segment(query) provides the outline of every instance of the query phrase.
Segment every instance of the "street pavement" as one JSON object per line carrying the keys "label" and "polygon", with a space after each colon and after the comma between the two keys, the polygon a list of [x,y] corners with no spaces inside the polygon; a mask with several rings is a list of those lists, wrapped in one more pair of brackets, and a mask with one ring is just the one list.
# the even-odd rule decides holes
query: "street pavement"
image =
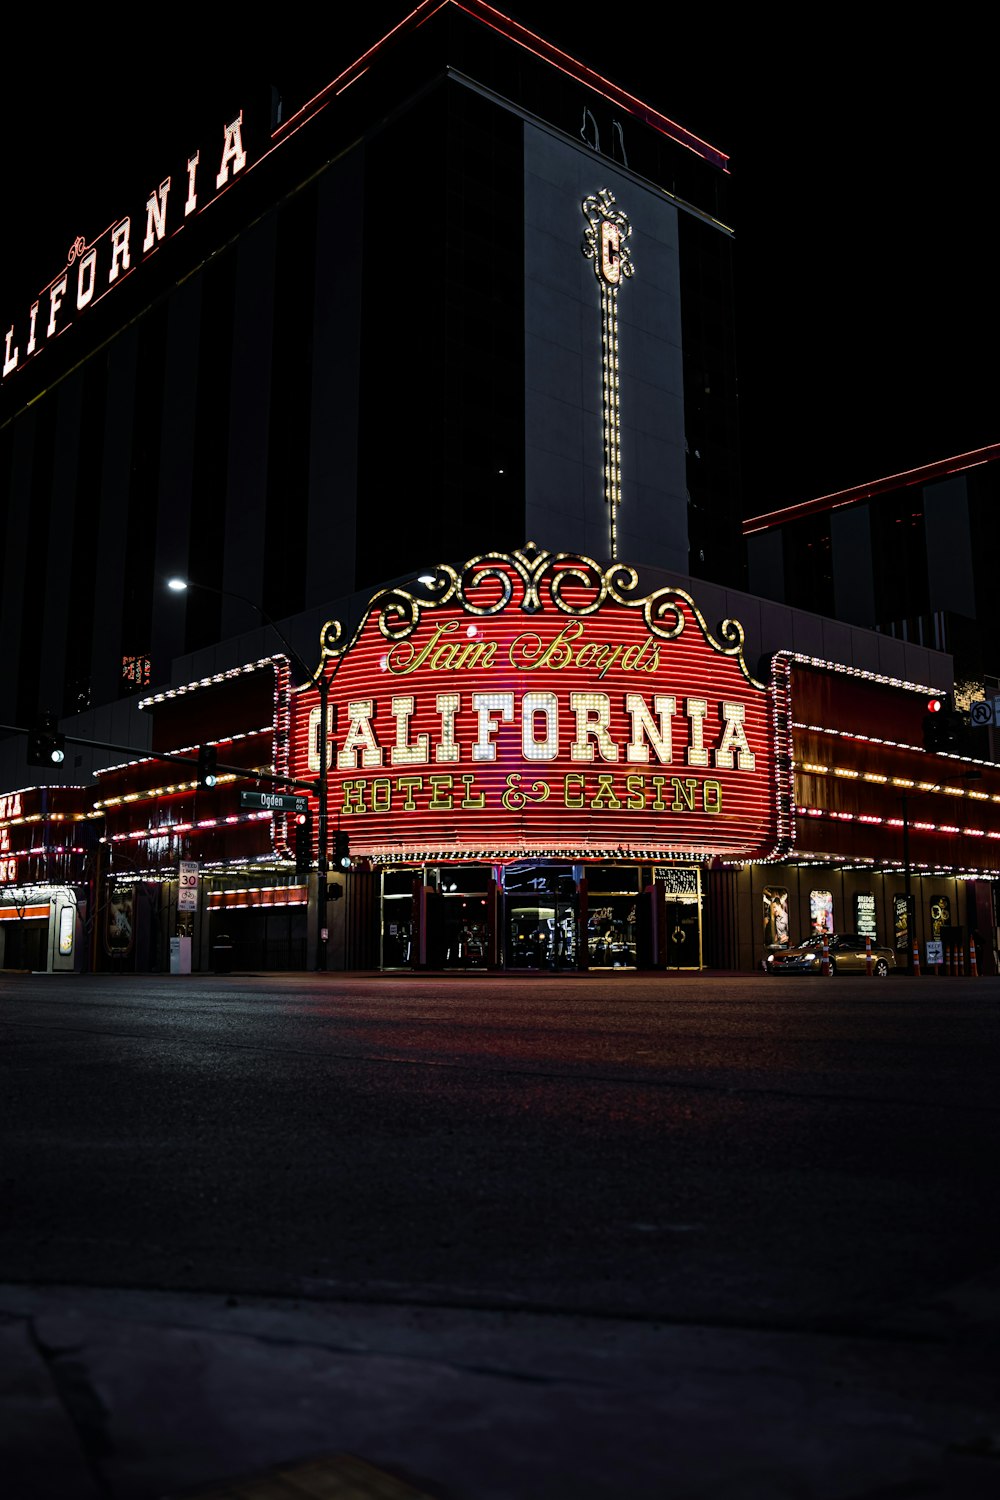
{"label": "street pavement", "polygon": [[[416,1500],[803,1500],[995,1500],[1000,1491],[1000,1267],[893,1310],[861,1334],[564,1313],[524,1312],[512,1307],[438,1307],[409,1302],[325,1300],[14,1283],[0,1284],[0,1488],[4,1500],[309,1500]],[[976,993],[1000,999],[1000,981],[989,980]]]}
{"label": "street pavement", "polygon": [[[1000,1321],[999,1277],[953,1290],[906,1325],[855,1338],[424,1308],[224,1300],[218,1297],[55,1288],[0,1287],[0,1491],[10,1500],[140,1500],[222,1493],[230,1498],[424,1496],[437,1500],[750,1500],[938,1497],[942,1500],[993,1500],[1000,1491],[1000,1415],[996,1355]],[[363,1459],[383,1481],[380,1487],[336,1486],[345,1454]],[[320,1464],[324,1488],[283,1487],[275,1471]]]}

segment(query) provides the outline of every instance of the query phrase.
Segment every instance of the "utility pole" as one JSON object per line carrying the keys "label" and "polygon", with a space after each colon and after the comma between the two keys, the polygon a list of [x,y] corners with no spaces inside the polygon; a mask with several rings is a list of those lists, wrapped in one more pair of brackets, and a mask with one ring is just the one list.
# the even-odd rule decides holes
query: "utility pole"
{"label": "utility pole", "polygon": [[331,682],[324,660],[317,677],[312,673],[286,638],[275,621],[251,599],[236,592],[178,577],[168,580],[167,587],[177,594],[193,588],[238,600],[253,610],[267,627],[273,630],[302,679],[298,686],[303,687],[314,681],[319,696],[321,729],[317,780],[307,783],[287,778],[283,785],[307,785],[317,796],[318,807],[317,830],[317,933],[316,970],[327,970],[328,873],[329,865],[328,836],[328,803],[330,746],[328,728],[328,710]]}
{"label": "utility pole", "polygon": [[906,908],[907,938],[907,961],[906,965],[908,974],[913,974],[913,948],[915,940],[914,923],[914,910],[911,892],[911,867],[910,863],[908,805],[906,789],[901,791],[904,877],[904,896]]}

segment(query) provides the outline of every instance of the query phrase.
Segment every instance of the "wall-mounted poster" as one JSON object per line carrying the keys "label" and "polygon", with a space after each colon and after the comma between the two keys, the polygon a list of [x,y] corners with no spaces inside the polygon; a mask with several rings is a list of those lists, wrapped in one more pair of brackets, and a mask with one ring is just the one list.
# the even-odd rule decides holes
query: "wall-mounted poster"
{"label": "wall-mounted poster", "polygon": [[114,888],[111,892],[107,910],[107,921],[105,931],[105,945],[107,953],[121,955],[131,952],[134,939],[133,914],[133,904],[134,890],[132,885],[124,885]]}
{"label": "wall-mounted poster", "polygon": [[856,892],[854,896],[854,910],[855,918],[854,931],[862,937],[871,937],[873,942],[877,940],[875,895],[870,892]]}
{"label": "wall-mounted poster", "polygon": [[814,935],[821,935],[825,932],[833,932],[833,898],[831,892],[823,890],[815,890],[810,892],[810,916],[811,930]]}
{"label": "wall-mounted poster", "polygon": [[62,956],[67,956],[73,953],[77,910],[75,905],[66,904],[61,907],[59,911],[58,940],[58,953]]}
{"label": "wall-mounted poster", "polygon": [[942,929],[952,926],[950,898],[946,895],[937,895],[931,897],[930,912],[933,940],[942,940]]}
{"label": "wall-mounted poster", "polygon": [[766,887],[763,892],[763,928],[765,948],[772,949],[786,948],[789,943],[788,916],[788,892],[786,888]]}
{"label": "wall-mounted poster", "polygon": [[911,922],[909,917],[913,907],[914,898],[903,895],[896,895],[893,899],[894,927],[894,944],[897,951],[908,952],[910,941]]}

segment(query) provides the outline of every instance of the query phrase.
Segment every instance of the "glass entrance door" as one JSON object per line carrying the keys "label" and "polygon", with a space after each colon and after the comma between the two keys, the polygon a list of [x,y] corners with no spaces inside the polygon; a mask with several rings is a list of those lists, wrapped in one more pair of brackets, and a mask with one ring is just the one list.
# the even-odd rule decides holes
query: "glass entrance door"
{"label": "glass entrance door", "polygon": [[697,901],[672,899],[668,895],[666,903],[666,968],[701,968],[701,957],[700,908]]}
{"label": "glass entrance door", "polygon": [[412,868],[385,870],[382,875],[381,967],[385,969],[412,968],[414,953],[414,882],[416,871]]}
{"label": "glass entrance door", "polygon": [[577,927],[578,901],[576,878],[572,866],[542,861],[526,862],[506,867],[504,874],[504,942],[505,964],[508,969],[551,971],[574,968],[578,966]]}
{"label": "glass entrance door", "polygon": [[520,969],[553,970],[577,967],[575,903],[553,898],[513,895],[507,898],[506,960],[508,967]]}

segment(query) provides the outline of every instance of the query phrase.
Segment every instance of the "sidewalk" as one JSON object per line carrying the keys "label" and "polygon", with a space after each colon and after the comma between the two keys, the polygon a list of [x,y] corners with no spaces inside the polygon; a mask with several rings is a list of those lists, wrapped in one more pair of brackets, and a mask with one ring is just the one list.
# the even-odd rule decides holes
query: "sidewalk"
{"label": "sidewalk", "polygon": [[895,1495],[948,1500],[993,1500],[1000,1491],[1000,1376],[995,1355],[1000,1324],[1000,1276],[959,1289],[873,1338],[630,1324],[622,1321],[408,1307],[289,1303],[139,1292],[0,1287],[0,1489],[11,1500],[158,1500],[164,1497],[360,1500],[657,1500],[854,1500]]}

